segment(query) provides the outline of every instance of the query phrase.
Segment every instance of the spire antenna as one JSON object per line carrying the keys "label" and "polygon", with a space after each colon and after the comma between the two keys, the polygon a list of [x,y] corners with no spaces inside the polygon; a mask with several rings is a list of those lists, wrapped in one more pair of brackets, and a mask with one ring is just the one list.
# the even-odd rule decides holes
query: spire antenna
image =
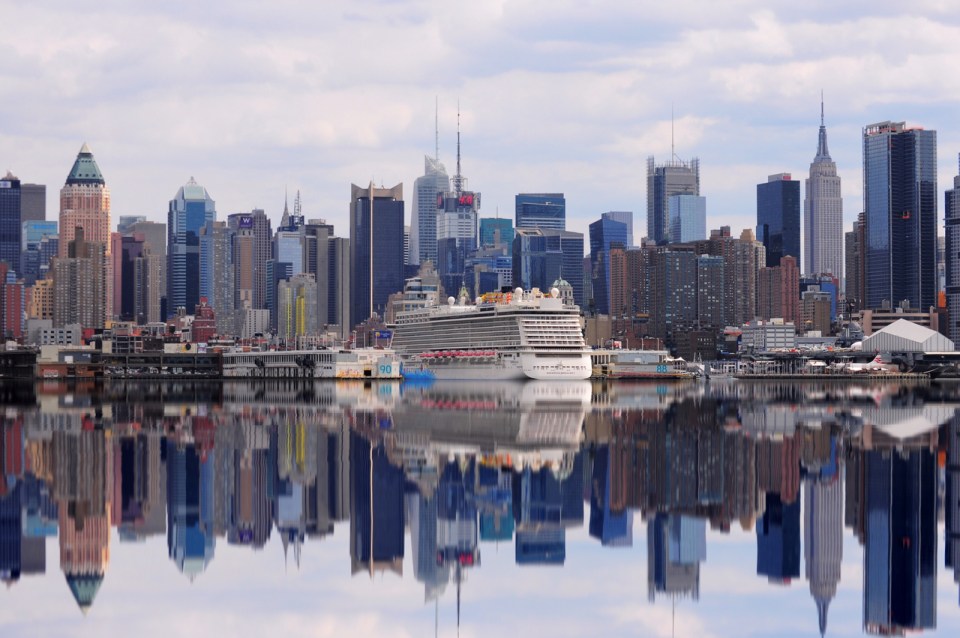
{"label": "spire antenna", "polygon": [[460,107],[458,99],[457,116],[457,169],[454,181],[455,189],[458,197],[462,190],[461,159],[460,127]]}
{"label": "spire antenna", "polygon": [[671,162],[676,158],[675,150],[674,125],[674,106],[671,102]]}
{"label": "spire antenna", "polygon": [[439,163],[439,134],[438,111],[438,98],[439,97],[435,96],[435,160]]}
{"label": "spire antenna", "polygon": [[824,113],[824,96],[822,88],[821,90],[821,126],[825,126]]}

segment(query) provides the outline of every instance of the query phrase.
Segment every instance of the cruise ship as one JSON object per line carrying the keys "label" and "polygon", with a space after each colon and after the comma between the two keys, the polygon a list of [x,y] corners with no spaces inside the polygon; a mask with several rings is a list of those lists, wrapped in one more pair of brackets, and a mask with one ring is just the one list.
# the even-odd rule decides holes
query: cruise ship
{"label": "cruise ship", "polygon": [[512,292],[487,293],[471,305],[463,292],[458,300],[450,297],[446,304],[414,308],[397,314],[392,346],[403,363],[405,376],[463,380],[537,379],[541,380],[586,379],[591,375],[590,351],[584,342],[578,307],[564,302],[556,287],[546,295],[537,290],[526,292],[519,288]]}

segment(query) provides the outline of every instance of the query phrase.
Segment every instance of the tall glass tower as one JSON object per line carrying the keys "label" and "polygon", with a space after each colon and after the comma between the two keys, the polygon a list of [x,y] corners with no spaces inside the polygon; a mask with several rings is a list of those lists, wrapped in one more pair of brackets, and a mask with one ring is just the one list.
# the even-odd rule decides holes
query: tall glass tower
{"label": "tall glass tower", "polygon": [[542,229],[565,230],[565,220],[566,214],[564,193],[549,193],[527,194],[522,193],[515,196],[515,229]]}
{"label": "tall glass tower", "polygon": [[669,198],[674,195],[700,195],[699,159],[695,158],[688,162],[675,159],[660,165],[655,164],[654,158],[650,156],[647,165],[647,238],[659,244],[665,244],[675,240],[671,237]]}
{"label": "tall glass tower", "polygon": [[199,301],[200,295],[200,230],[209,223],[214,222],[216,218],[215,203],[204,187],[200,185],[191,177],[187,184],[180,188],[175,198],[169,202],[167,230],[168,234],[168,267],[167,282],[168,312],[173,313],[180,307],[191,313]]}
{"label": "tall glass tower", "polygon": [[410,227],[410,236],[409,259],[412,264],[421,264],[427,260],[437,264],[437,225],[438,197],[450,190],[450,180],[442,163],[436,158],[425,156],[424,161],[425,166],[424,175],[414,180],[412,209]]}
{"label": "tall glass tower", "polygon": [[936,131],[910,128],[902,122],[896,123],[887,121],[867,126],[863,132],[865,231],[865,309],[879,309],[887,302],[894,306],[906,300],[912,308],[926,309],[936,304],[937,183]]}
{"label": "tall glass tower", "polygon": [[946,226],[945,247],[945,256],[946,294],[950,320],[950,327],[949,336],[956,343],[960,343],[960,174],[954,178],[953,188],[945,192],[945,222]]}

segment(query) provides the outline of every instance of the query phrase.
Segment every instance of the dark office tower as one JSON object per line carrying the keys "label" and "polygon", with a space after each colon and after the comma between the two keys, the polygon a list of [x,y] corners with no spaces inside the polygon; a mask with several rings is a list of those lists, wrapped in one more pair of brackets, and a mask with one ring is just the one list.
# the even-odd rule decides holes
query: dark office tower
{"label": "dark office tower", "polygon": [[611,503],[612,463],[610,446],[604,445],[598,448],[593,460],[592,475],[590,494],[590,513],[589,530],[590,536],[599,540],[603,546],[618,547],[631,547],[633,543],[633,511],[623,506],[617,506]]}
{"label": "dark office tower", "polygon": [[673,159],[658,166],[651,155],[647,161],[647,238],[659,244],[669,243],[671,240],[669,210],[669,198],[674,195],[700,195],[699,159],[695,158],[689,162]]}
{"label": "dark office tower", "polygon": [[8,583],[19,580],[21,573],[21,559],[23,532],[21,499],[22,481],[18,481],[12,490],[6,491],[0,498],[0,579]]}
{"label": "dark office tower", "polygon": [[389,295],[403,290],[404,274],[403,249],[404,208],[402,183],[390,188],[375,188],[372,183],[367,187],[351,185],[350,222],[351,264],[351,309],[349,326],[353,327],[369,318],[374,313],[384,317]]}
{"label": "dark office tower", "polygon": [[960,343],[960,174],[954,178],[954,187],[946,191],[945,198],[945,258],[946,292],[948,312],[950,327],[949,336],[956,343]]}
{"label": "dark office tower", "polygon": [[494,218],[482,218],[479,220],[480,236],[480,245],[483,247],[490,247],[499,245],[511,246],[514,238],[514,227],[512,221],[508,219]]}
{"label": "dark office tower", "polygon": [[877,449],[864,451],[864,490],[865,524],[864,547],[864,629],[871,634],[892,635],[936,627],[937,462],[934,452],[928,448],[903,450]]}
{"label": "dark office tower", "polygon": [[781,494],[776,492],[766,492],[766,510],[756,524],[757,546],[757,574],[768,578],[771,582],[786,583],[800,575],[800,502],[797,498],[791,503],[785,503],[781,498]]}
{"label": "dark office tower", "polygon": [[865,230],[868,241],[865,257],[866,309],[880,309],[885,301],[895,306],[906,300],[911,308],[919,308],[925,311],[936,304],[937,178],[936,132],[887,121],[867,126],[863,131]]}
{"label": "dark office tower", "polygon": [[410,263],[421,264],[428,259],[436,265],[437,255],[437,226],[438,196],[450,190],[450,180],[442,163],[436,158],[425,156],[424,161],[425,166],[423,175],[414,181],[410,229]]}
{"label": "dark office tower", "polygon": [[21,221],[44,221],[46,214],[46,185],[21,183]]}
{"label": "dark office tower", "polygon": [[566,209],[565,200],[563,193],[551,193],[529,194],[522,193],[515,196],[515,229],[542,229],[565,230]]}
{"label": "dark office tower", "polygon": [[337,323],[331,307],[331,297],[338,283],[332,277],[330,266],[330,241],[334,236],[334,229],[332,224],[327,224],[325,220],[310,220],[304,227],[303,247],[304,259],[304,271],[314,275],[317,286],[317,321],[320,328]]}
{"label": "dark office tower", "polygon": [[529,229],[516,229],[513,245],[513,285],[528,290],[538,288],[542,291],[548,291],[554,282],[561,279],[571,282],[575,303],[585,310],[584,287],[582,273],[584,259],[583,254],[583,234],[570,231]]}
{"label": "dark office tower", "polygon": [[793,256],[797,261],[798,268],[802,271],[800,247],[800,181],[792,179],[790,173],[783,173],[768,176],[768,182],[757,185],[757,222],[756,237],[766,248],[766,267],[778,267],[783,256]]}
{"label": "dark office tower", "polygon": [[401,573],[404,553],[404,499],[403,490],[404,480],[402,468],[391,465],[386,450],[382,445],[373,446],[369,440],[355,432],[351,432],[350,491],[351,495],[350,532],[351,573],[355,574],[361,571],[368,571],[372,576],[375,571],[389,570]]}
{"label": "dark office tower", "polygon": [[180,308],[185,308],[189,314],[199,302],[200,294],[200,229],[216,220],[215,203],[204,188],[191,177],[187,184],[180,188],[176,196],[169,204],[167,229],[168,235],[167,307],[169,312],[174,313]]}
{"label": "dark office tower", "polygon": [[595,311],[600,314],[607,315],[613,312],[621,312],[621,308],[611,309],[610,304],[611,291],[610,270],[610,251],[612,246],[626,247],[628,240],[628,229],[626,224],[607,217],[603,217],[589,225],[590,245],[591,275],[595,306]]}
{"label": "dark office tower", "polygon": [[22,222],[21,217],[21,185],[20,180],[8,171],[0,181],[0,261],[6,261],[10,269],[21,275],[20,261],[22,248],[21,241]]}
{"label": "dark office tower", "polygon": [[[817,153],[810,167],[809,177],[806,181],[806,189],[804,207],[804,254],[801,271],[811,274],[831,273],[840,281],[843,276],[842,228],[843,224],[843,205],[841,193],[841,179],[837,174],[836,165],[829,153],[827,145],[827,136],[823,114],[823,105],[821,101],[821,119]],[[796,255],[800,266],[800,257]]]}
{"label": "dark office tower", "polygon": [[846,306],[843,311],[849,316],[863,309],[864,297],[864,263],[865,229],[864,214],[860,213],[853,225],[853,230],[845,233],[845,292]]}
{"label": "dark office tower", "polygon": [[945,567],[952,569],[954,574],[954,581],[960,584],[960,415],[956,415],[944,426],[947,440],[945,494],[944,498],[945,526]]}
{"label": "dark office tower", "polygon": [[146,255],[144,238],[142,234],[121,235],[114,233],[112,253],[114,282],[114,314],[122,321],[133,321],[143,324],[147,322],[146,297],[148,270],[143,267],[143,260]]}

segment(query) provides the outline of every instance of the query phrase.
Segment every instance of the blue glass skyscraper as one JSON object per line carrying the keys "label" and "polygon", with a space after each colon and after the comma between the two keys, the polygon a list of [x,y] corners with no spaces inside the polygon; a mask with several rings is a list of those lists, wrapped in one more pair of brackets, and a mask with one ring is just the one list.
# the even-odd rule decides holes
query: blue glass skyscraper
{"label": "blue glass skyscraper", "polygon": [[515,208],[516,212],[515,223],[515,229],[542,229],[565,230],[565,196],[561,193],[522,194],[522,193],[515,196]]}
{"label": "blue glass skyscraper", "polygon": [[389,295],[402,291],[404,280],[404,207],[402,183],[388,189],[374,187],[372,183],[367,187],[351,186],[350,226],[351,300],[350,326],[355,326],[369,318],[374,313],[384,317]]}
{"label": "blue glass skyscraper", "polygon": [[591,276],[596,312],[603,314],[610,314],[612,310],[617,312],[621,309],[610,309],[610,262],[609,255],[611,247],[615,245],[626,247],[628,241],[626,224],[607,217],[603,217],[589,225],[590,242]]}
{"label": "blue glass skyscraper", "polygon": [[885,301],[895,306],[906,299],[911,308],[927,309],[936,304],[937,283],[936,270],[937,224],[937,173],[936,132],[887,121],[867,126],[863,132],[865,231],[865,309],[880,309]]}
{"label": "blue glass skyscraper", "polygon": [[783,256],[792,256],[796,258],[798,267],[802,273],[800,245],[801,230],[800,217],[800,181],[792,179],[790,174],[782,173],[769,176],[768,181],[757,185],[757,216],[756,237],[766,248],[766,267],[778,267]]}
{"label": "blue glass skyscraper", "polygon": [[175,198],[170,201],[168,213],[167,290],[167,312],[174,313],[183,306],[190,313],[198,303],[200,296],[200,229],[216,219],[215,204],[204,187],[200,185],[191,177],[187,184],[180,188]]}

